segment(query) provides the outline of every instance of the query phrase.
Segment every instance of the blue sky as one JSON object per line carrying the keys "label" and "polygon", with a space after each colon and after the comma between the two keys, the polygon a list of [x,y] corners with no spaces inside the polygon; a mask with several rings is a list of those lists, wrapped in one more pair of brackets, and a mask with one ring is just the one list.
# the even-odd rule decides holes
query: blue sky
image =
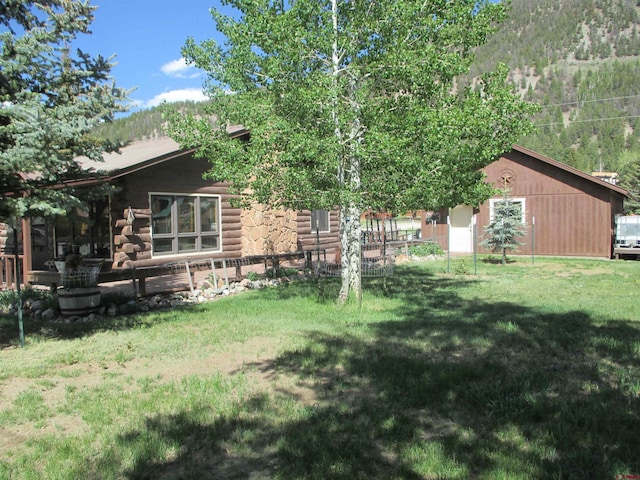
{"label": "blue sky", "polygon": [[219,0],[195,0],[169,1],[147,0],[94,0],[90,3],[98,7],[94,14],[95,18],[91,26],[92,35],[81,35],[75,45],[93,56],[100,54],[107,57],[117,55],[114,60],[117,64],[112,70],[112,75],[118,86],[128,89],[137,88],[129,95],[135,105],[131,110],[154,107],[163,101],[194,100],[203,100],[202,88],[203,78],[201,70],[186,67],[179,52],[189,35],[199,41],[214,38],[219,42],[225,41],[215,29],[215,24],[209,12],[212,7],[221,9]]}
{"label": "blue sky", "polygon": [[95,18],[91,26],[92,34],[79,36],[76,45],[93,56],[100,54],[107,57],[114,55],[117,64],[111,72],[118,86],[128,89],[136,88],[129,96],[133,102],[132,111],[156,106],[163,101],[205,100],[202,90],[203,76],[202,71],[187,67],[182,59],[180,51],[187,38],[191,36],[198,42],[211,38],[222,44],[225,39],[215,30],[215,24],[209,12],[212,7],[230,15],[234,11],[229,7],[222,7],[219,0],[91,0],[91,4],[98,7],[94,14]]}

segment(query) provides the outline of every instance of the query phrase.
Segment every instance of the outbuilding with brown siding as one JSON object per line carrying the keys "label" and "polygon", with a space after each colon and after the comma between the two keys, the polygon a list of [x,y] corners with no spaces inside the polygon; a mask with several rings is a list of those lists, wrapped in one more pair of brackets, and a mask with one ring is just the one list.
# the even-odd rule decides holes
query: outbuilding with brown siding
{"label": "outbuilding with brown siding", "polygon": [[[488,183],[499,189],[507,187],[513,200],[519,203],[522,209],[525,232],[518,253],[558,256],[612,257],[613,237],[616,216],[623,213],[623,201],[627,194],[624,189],[518,145],[514,145],[511,151],[504,154],[484,169]],[[484,229],[492,217],[493,204],[502,200],[502,196],[498,194],[477,208],[459,206],[440,215],[438,231],[443,234],[448,230],[445,217],[449,216],[452,252],[472,252],[474,243],[479,245]],[[474,217],[479,241],[473,242]],[[432,231],[427,225],[423,215],[423,232]]]}

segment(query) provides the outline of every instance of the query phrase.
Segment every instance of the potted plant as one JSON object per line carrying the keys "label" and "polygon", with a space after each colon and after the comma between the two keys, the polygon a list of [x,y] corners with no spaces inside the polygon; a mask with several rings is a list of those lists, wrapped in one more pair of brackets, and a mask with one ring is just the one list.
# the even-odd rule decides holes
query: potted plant
{"label": "potted plant", "polygon": [[98,287],[98,277],[100,270],[100,265],[89,265],[83,264],[83,258],[77,254],[71,254],[66,257],[65,263],[56,262],[56,266],[60,272],[62,287],[57,290],[59,307],[62,314],[66,316],[77,315],[85,315],[97,311],[100,305],[101,297],[100,290]]}

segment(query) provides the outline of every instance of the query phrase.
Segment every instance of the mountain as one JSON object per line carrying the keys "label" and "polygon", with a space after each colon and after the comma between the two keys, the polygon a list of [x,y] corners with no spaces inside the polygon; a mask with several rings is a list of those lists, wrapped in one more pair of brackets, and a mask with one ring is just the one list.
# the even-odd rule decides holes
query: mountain
{"label": "mountain", "polygon": [[[526,147],[587,172],[600,171],[622,171],[631,162],[640,159],[640,42],[640,0],[512,0],[509,17],[487,44],[479,48],[469,77],[459,82],[463,85],[482,72],[493,69],[498,61],[510,66],[510,80],[523,97],[542,106],[534,120],[539,130],[518,142]],[[162,121],[158,108],[134,113],[100,129],[100,134],[112,140],[131,140],[153,136],[162,131]],[[194,112],[202,112],[202,105],[187,102],[177,107]]]}
{"label": "mountain", "polygon": [[640,0],[512,0],[509,18],[501,26],[499,32],[476,52],[476,58],[471,71],[472,76],[493,68],[498,61],[510,66],[510,79],[524,97],[543,107],[534,120],[539,130],[519,142],[526,147],[587,172],[600,171],[621,171],[630,161],[640,158],[640,96],[638,90],[640,75]]}
{"label": "mountain", "polygon": [[[164,122],[161,111],[159,107],[155,107],[150,109],[137,111],[125,117],[117,119],[112,122],[103,124],[98,127],[95,132],[98,137],[108,140],[115,144],[128,143],[137,140],[141,140],[153,138],[164,135]],[[173,103],[172,107],[184,112],[194,114],[204,114],[206,102],[197,103],[192,101],[186,101]]]}

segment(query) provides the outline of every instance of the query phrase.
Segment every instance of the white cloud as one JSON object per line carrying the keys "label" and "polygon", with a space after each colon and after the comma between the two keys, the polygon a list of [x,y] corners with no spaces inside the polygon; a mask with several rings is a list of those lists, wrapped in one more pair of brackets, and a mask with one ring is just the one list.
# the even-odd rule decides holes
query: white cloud
{"label": "white cloud", "polygon": [[196,78],[200,76],[201,72],[197,71],[194,66],[187,65],[185,58],[179,58],[181,59],[171,61],[161,66],[161,70],[164,74],[170,77],[179,78]]}
{"label": "white cloud", "polygon": [[201,101],[205,101],[209,99],[203,92],[202,89],[194,88],[189,88],[185,89],[180,89],[163,92],[146,102],[146,107],[149,108],[157,106],[163,102],[171,103],[181,101],[193,101],[197,102]]}

